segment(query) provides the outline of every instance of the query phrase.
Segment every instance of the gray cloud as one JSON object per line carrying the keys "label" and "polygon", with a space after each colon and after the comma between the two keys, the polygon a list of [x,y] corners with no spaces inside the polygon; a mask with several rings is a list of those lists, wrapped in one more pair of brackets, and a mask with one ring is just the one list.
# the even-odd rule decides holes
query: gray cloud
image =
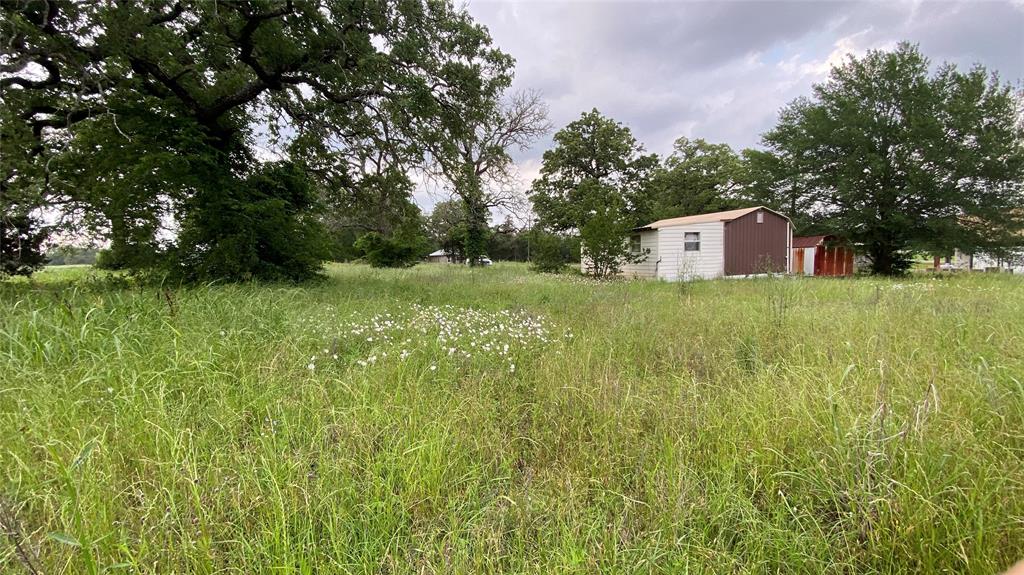
{"label": "gray cloud", "polygon": [[[774,124],[779,109],[792,99],[810,92],[811,85],[824,79],[831,64],[841,62],[846,53],[861,54],[868,49],[890,47],[903,40],[915,42],[936,62],[947,60],[964,67],[979,62],[1009,80],[1024,78],[1024,5],[1019,2],[889,2],[485,2],[474,0],[468,6],[471,15],[488,27],[498,46],[517,58],[515,87],[541,90],[548,104],[556,130],[592,108],[628,125],[649,150],[666,154],[677,136],[700,137],[739,148],[757,145],[760,134]],[[540,155],[550,144],[550,137],[517,157],[526,186],[538,167]]]}

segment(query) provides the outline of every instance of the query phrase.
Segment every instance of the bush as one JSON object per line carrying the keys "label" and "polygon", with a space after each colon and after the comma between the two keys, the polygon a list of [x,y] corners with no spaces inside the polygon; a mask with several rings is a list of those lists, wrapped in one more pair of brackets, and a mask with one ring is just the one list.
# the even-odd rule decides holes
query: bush
{"label": "bush", "polygon": [[563,242],[557,235],[543,231],[534,231],[531,240],[531,255],[532,269],[538,272],[547,273],[558,273],[563,272],[567,261],[563,252]]}
{"label": "bush", "polygon": [[389,238],[375,232],[370,232],[360,237],[355,243],[355,248],[372,267],[389,268],[409,267],[418,263],[424,252],[424,242],[422,238],[397,236]]}
{"label": "bush", "polygon": [[581,241],[589,259],[588,272],[597,278],[613,276],[618,274],[623,264],[642,262],[646,254],[632,254],[626,238],[632,226],[632,222],[614,210],[606,207],[603,211],[593,215],[583,226],[580,231]]}
{"label": "bush", "polygon": [[158,266],[162,254],[153,243],[145,240],[134,242],[119,241],[114,240],[110,248],[101,250],[95,254],[94,263],[95,267],[106,270],[147,270]]}
{"label": "bush", "polygon": [[225,181],[223,187],[212,186],[202,191],[189,215],[183,224],[176,261],[176,271],[187,281],[229,280],[269,280],[303,281],[317,276],[329,255],[329,241],[324,227],[316,217],[319,207],[313,187],[303,169],[287,161],[262,165],[260,170],[239,183]]}

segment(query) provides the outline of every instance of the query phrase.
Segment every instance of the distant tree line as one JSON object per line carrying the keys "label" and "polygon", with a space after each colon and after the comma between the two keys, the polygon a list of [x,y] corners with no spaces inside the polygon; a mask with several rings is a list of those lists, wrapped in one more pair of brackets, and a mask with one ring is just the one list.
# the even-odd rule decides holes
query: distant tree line
{"label": "distant tree line", "polygon": [[91,265],[96,264],[99,254],[101,253],[99,249],[90,247],[62,246],[56,246],[46,253],[46,257],[48,265]]}
{"label": "distant tree line", "polygon": [[797,99],[782,110],[778,125],[763,135],[764,149],[735,152],[727,145],[680,137],[666,159],[646,153],[627,128],[593,110],[555,133],[555,147],[544,153],[540,177],[534,181],[529,193],[542,230],[579,237],[596,276],[612,274],[633,257],[623,238],[629,229],[658,219],[717,211],[748,205],[764,205],[791,216],[799,234],[830,233],[850,240],[870,261],[873,274],[895,275],[908,269],[912,253],[984,252],[1005,258],[1024,249],[1024,126],[1020,94],[978,65],[965,72],[947,63],[934,69],[914,45],[902,44],[890,52],[874,51],[834,68],[826,82],[815,86],[811,97]]}
{"label": "distant tree line", "polygon": [[[359,226],[337,228],[332,236],[332,259],[339,261],[364,261],[377,267],[404,267],[421,262],[429,252],[442,249],[455,260],[461,262],[470,261],[465,250],[467,231],[466,214],[462,200],[455,198],[437,203],[429,215],[423,216],[418,209],[407,210],[398,220],[400,229],[393,229],[389,232],[375,230],[368,232]],[[580,261],[579,239],[573,236],[555,235],[529,226],[517,225],[509,215],[500,224],[486,226],[483,231],[483,247],[481,255],[496,261],[535,262],[541,253],[553,242],[554,256],[558,262],[557,266],[543,268],[547,271],[560,271],[565,264]]]}

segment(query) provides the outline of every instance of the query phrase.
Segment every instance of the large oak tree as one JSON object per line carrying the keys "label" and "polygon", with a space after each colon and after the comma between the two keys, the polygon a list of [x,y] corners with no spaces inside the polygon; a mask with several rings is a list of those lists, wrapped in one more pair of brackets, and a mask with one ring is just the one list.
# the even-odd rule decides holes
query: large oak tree
{"label": "large oak tree", "polygon": [[473,265],[479,263],[486,250],[488,235],[488,219],[491,208],[501,208],[513,212],[520,212],[522,195],[511,153],[525,151],[531,144],[550,130],[546,107],[539,93],[530,91],[502,95],[505,85],[493,85],[491,94],[501,96],[494,99],[492,108],[478,110],[474,116],[464,116],[450,122],[423,123],[420,134],[428,149],[431,172],[447,181],[454,196],[460,200],[463,212],[462,245],[458,252]]}
{"label": "large oak tree", "polygon": [[892,52],[874,51],[833,69],[827,81],[814,87],[813,97],[798,99],[782,111],[779,125],[764,136],[764,142],[787,166],[781,173],[801,175],[797,184],[784,186],[794,204],[812,208],[812,218],[827,230],[840,234],[863,246],[876,274],[896,274],[906,269],[912,251],[946,253],[958,248],[967,252],[997,250],[1018,241],[1024,224],[1024,143],[1014,91],[978,65],[965,73],[948,63],[933,69],[915,45],[902,44]]}
{"label": "large oak tree", "polygon": [[[371,142],[406,158],[422,158],[426,142],[411,126],[441,118],[456,130],[459,118],[474,118],[493,107],[494,86],[506,86],[513,60],[492,46],[490,36],[464,12],[443,1],[355,2],[348,0],[151,0],[144,2],[65,2],[57,0],[14,0],[3,3],[2,29],[6,41],[0,56],[3,154],[0,176],[0,201],[5,217],[46,209],[64,214],[84,214],[102,222],[115,243],[137,243],[170,216],[181,230],[167,257],[213,276],[248,277],[260,274],[261,242],[247,205],[253,193],[259,202],[271,192],[296,222],[311,221],[316,205],[306,194],[288,195],[296,173],[290,169],[266,171],[252,191],[258,169],[256,140],[276,141],[300,170],[310,175],[351,169],[330,152]],[[252,265],[213,266],[239,250]],[[265,177],[286,174],[286,181],[271,185]],[[295,250],[316,249],[313,243],[293,246]]]}

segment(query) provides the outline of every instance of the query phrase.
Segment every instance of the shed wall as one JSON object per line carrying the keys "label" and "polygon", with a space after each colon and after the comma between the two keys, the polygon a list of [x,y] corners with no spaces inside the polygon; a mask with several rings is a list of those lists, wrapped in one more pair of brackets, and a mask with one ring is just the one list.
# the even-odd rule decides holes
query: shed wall
{"label": "shed wall", "polygon": [[814,262],[814,275],[819,276],[847,276],[854,274],[854,253],[852,249],[842,246],[836,246],[828,247],[822,246],[817,249]]}
{"label": "shed wall", "polygon": [[[698,277],[706,279],[713,279],[723,275],[723,238],[724,228],[722,222],[705,223],[666,227],[657,230],[660,261],[657,277],[669,281]],[[699,252],[684,252],[684,240],[686,232],[699,232],[701,244]]]}
{"label": "shed wall", "polygon": [[815,254],[817,248],[813,247],[807,248],[792,248],[791,253],[791,258],[792,272],[796,274],[801,274],[811,276],[815,274]]}
{"label": "shed wall", "polygon": [[[633,264],[622,264],[619,275],[635,278],[657,278],[658,260],[658,230],[640,232],[641,238],[641,250],[651,250],[644,261]],[[585,274],[591,273],[591,261],[587,254],[585,249],[581,249],[580,271]],[[633,234],[629,234],[624,241],[628,242]]]}
{"label": "shed wall", "polygon": [[621,275],[628,277],[645,278],[653,278],[657,277],[658,262],[658,230],[650,231],[640,232],[641,240],[641,250],[650,250],[643,262],[626,264],[622,266]]}
{"label": "shed wall", "polygon": [[[768,210],[758,210],[724,224],[724,275],[750,275],[771,271],[778,272],[787,271],[789,251],[791,237],[789,220]],[[763,213],[763,223],[757,223],[758,213]]]}

